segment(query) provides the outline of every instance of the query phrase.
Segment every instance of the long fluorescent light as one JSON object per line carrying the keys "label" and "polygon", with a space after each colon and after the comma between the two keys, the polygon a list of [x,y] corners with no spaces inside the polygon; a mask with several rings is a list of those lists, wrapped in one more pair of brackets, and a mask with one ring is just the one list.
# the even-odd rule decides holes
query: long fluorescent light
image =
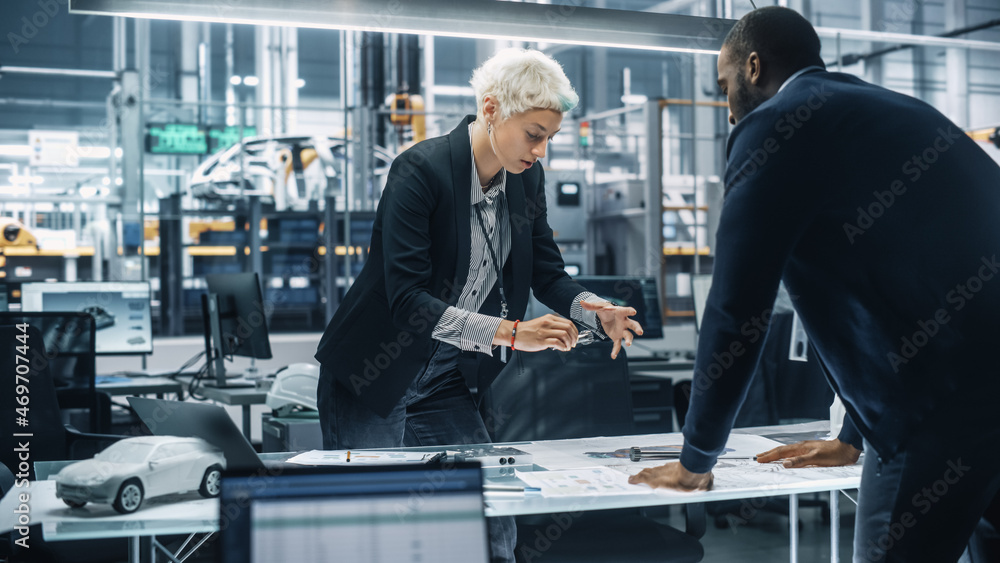
{"label": "long fluorescent light", "polygon": [[69,0],[70,13],[142,18],[336,29],[537,42],[712,54],[718,53],[722,42],[735,20],[562,5],[482,0],[389,0],[385,3],[359,0],[221,0],[209,3],[199,0]]}
{"label": "long fluorescent light", "polygon": [[960,38],[931,36],[869,30],[860,30],[836,28],[816,27],[817,35],[826,38],[835,38],[839,36],[841,39],[893,43],[908,45],[960,48],[1000,51],[1000,42],[964,39]]}

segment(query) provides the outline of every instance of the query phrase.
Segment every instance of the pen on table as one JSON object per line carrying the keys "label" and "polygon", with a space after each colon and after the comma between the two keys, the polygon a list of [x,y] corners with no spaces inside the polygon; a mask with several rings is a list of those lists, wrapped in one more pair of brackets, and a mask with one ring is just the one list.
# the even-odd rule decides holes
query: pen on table
{"label": "pen on table", "polygon": [[440,461],[444,459],[447,453],[444,452],[437,452],[430,457],[426,459],[426,463],[432,463]]}
{"label": "pen on table", "polygon": [[[680,456],[680,451],[649,451],[645,452],[640,448],[636,447],[632,447],[629,452],[631,461],[635,462],[649,460],[678,460]],[[734,456],[723,454],[718,457],[718,459],[749,459],[756,460],[757,456]]]}
{"label": "pen on table", "polygon": [[346,456],[346,462],[350,462],[351,461],[350,456],[351,458],[351,452],[349,451],[347,451]]}
{"label": "pen on table", "polygon": [[502,485],[484,484],[483,488],[484,492],[509,492],[513,493],[534,492],[540,491],[540,488],[534,487],[527,487],[511,485]]}

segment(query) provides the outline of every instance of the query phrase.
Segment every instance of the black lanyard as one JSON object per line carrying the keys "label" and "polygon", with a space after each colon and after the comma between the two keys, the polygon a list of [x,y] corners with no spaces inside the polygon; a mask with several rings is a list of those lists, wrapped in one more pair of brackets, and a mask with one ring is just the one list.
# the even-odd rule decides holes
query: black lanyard
{"label": "black lanyard", "polygon": [[[501,308],[500,315],[501,319],[507,319],[508,309],[502,282],[502,268],[494,250],[489,235],[487,233],[480,206],[476,206],[477,218],[487,245],[492,262],[496,270],[498,287],[501,303]],[[499,236],[501,225],[498,219],[496,227]],[[497,204],[500,205],[499,199]]]}

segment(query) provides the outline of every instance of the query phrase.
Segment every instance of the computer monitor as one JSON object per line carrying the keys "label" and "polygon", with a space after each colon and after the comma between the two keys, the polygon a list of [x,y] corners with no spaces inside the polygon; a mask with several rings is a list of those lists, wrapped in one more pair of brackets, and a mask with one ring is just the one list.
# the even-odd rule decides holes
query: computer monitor
{"label": "computer monitor", "polygon": [[637,313],[633,318],[643,327],[643,338],[663,338],[662,321],[662,312],[655,278],[651,276],[647,277],[625,276],[578,276],[573,279],[588,290],[617,305],[633,307]]}
{"label": "computer monitor", "polygon": [[96,325],[96,353],[100,355],[131,354],[149,354],[153,351],[152,337],[151,296],[150,283],[142,281],[103,281],[99,282],[35,282],[23,283],[21,287],[21,311],[26,312],[60,312],[79,311],[89,313],[94,317]]}
{"label": "computer monitor", "polygon": [[274,473],[226,471],[220,483],[220,537],[217,545],[217,558],[221,563],[288,561],[306,563],[348,560],[359,563],[394,563],[402,561],[457,561],[483,563],[489,561],[487,529],[483,505],[481,468],[478,463],[459,463],[436,466],[418,465],[315,468],[290,468]]}
{"label": "computer monitor", "polygon": [[264,302],[259,279],[256,273],[210,274],[206,276],[208,291],[203,297],[203,310],[205,326],[205,341],[210,380],[206,384],[218,386],[233,386],[226,378],[223,359],[227,356],[242,356],[254,359],[268,359],[272,358],[267,327],[267,315],[269,307]]}

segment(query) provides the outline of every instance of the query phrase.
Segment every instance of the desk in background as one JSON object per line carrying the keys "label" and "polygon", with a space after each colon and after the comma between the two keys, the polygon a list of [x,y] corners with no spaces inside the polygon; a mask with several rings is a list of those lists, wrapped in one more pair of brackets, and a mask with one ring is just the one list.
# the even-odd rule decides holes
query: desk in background
{"label": "desk in background", "polygon": [[163,395],[172,393],[183,396],[184,385],[177,381],[164,377],[137,377],[115,376],[98,376],[95,385],[97,390],[107,393],[112,396],[141,395],[155,394],[159,398],[163,398]]}

